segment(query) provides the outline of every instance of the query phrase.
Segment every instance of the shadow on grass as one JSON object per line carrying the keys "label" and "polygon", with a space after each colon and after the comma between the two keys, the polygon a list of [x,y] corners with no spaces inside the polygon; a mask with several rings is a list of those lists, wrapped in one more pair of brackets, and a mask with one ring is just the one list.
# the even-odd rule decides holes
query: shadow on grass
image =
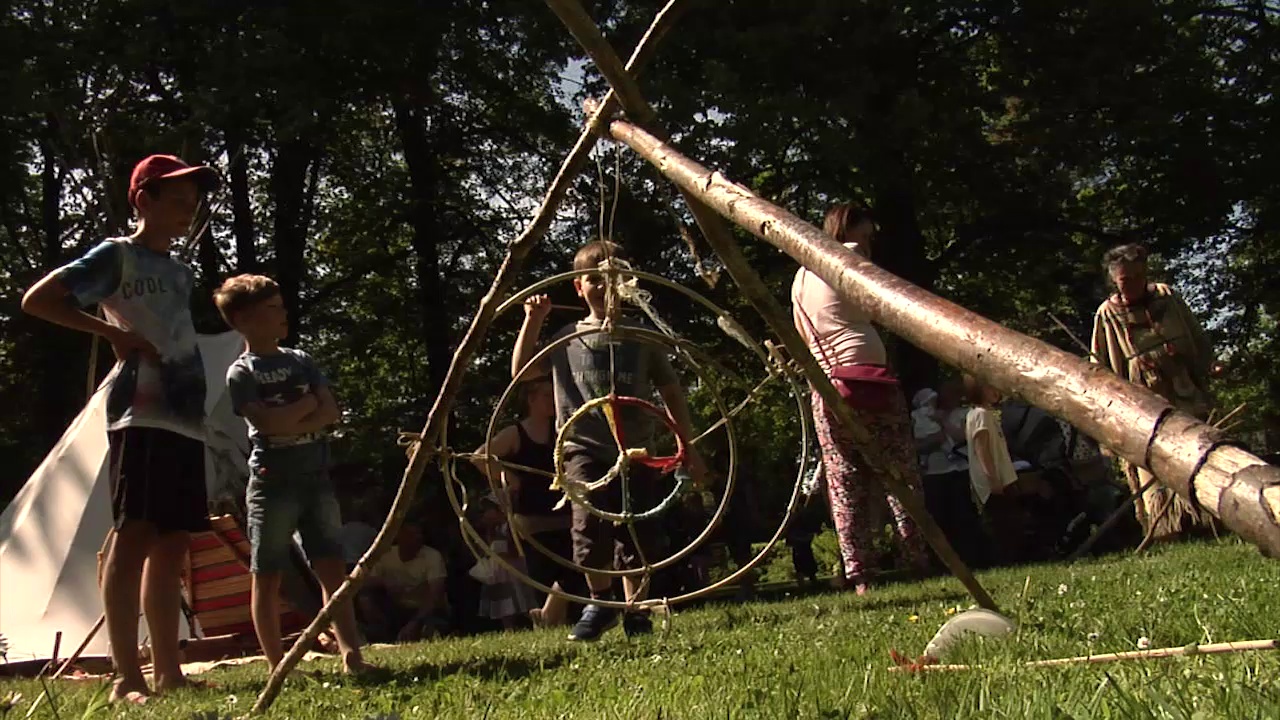
{"label": "shadow on grass", "polygon": [[483,657],[462,661],[455,661],[442,663],[422,662],[404,667],[382,668],[352,681],[355,686],[377,686],[392,682],[411,684],[437,681],[450,676],[465,675],[488,681],[507,681],[525,678],[537,673],[554,669],[563,665],[572,654],[567,649],[548,654],[526,657]]}
{"label": "shadow on grass", "polygon": [[[697,607],[710,608],[721,608],[750,605],[766,605],[788,603],[807,598],[832,597],[848,594],[850,598],[854,597],[850,591],[834,589],[825,583],[817,586],[798,587],[794,585],[769,592],[760,592],[745,601],[729,596],[709,598],[681,607],[682,611]],[[896,607],[902,605],[913,605],[925,602],[940,602],[961,601],[971,597],[962,590],[941,588],[925,593],[919,593],[903,596],[896,593],[885,593],[887,589],[906,587],[911,581],[899,581],[874,587],[869,595],[857,602],[856,610],[873,610]]]}
{"label": "shadow on grass", "polygon": [[924,603],[937,602],[954,602],[970,600],[970,596],[964,592],[955,590],[940,589],[930,592],[906,596],[876,596],[873,589],[872,594],[862,599],[851,609],[863,611],[870,611],[894,608],[902,606],[916,606]]}

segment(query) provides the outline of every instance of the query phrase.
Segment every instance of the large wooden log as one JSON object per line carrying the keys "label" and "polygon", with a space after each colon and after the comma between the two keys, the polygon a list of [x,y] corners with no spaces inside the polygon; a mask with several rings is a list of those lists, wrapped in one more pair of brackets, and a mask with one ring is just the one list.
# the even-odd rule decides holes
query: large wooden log
{"label": "large wooden log", "polygon": [[[895,496],[915,523],[921,535],[952,574],[967,590],[979,606],[995,611],[998,607],[951,545],[944,532],[928,512],[921,495],[910,486],[898,467],[886,460],[877,441],[847,407],[792,324],[791,318],[746,260],[723,219],[697,196],[682,188],[681,193],[703,234],[749,302],[761,315],[799,365],[806,378],[854,439],[855,450],[869,466],[886,468],[887,490]],[[578,41],[605,77],[629,117],[639,119],[659,136],[665,138],[665,133],[656,126],[656,114],[643,96],[635,80],[622,65],[616,54],[578,0],[545,0]],[[586,110],[594,117],[599,117],[599,106],[589,101]]]}
{"label": "large wooden log", "polygon": [[1121,379],[1108,370],[1002,326],[913,285],[843,247],[819,229],[759,197],[746,188],[680,154],[670,145],[632,123],[616,120],[608,125],[611,136],[632,148],[676,184],[737,225],[786,253],[832,286],[840,296],[864,309],[876,322],[938,358],[1073,424],[1126,460],[1153,471],[1162,484],[1222,520],[1228,528],[1254,543],[1269,557],[1280,557],[1280,469],[1229,443],[1220,431],[1176,409],[1156,394]]}
{"label": "large wooden log", "polygon": [[[586,166],[591,151],[597,141],[596,131],[619,106],[611,91],[563,162],[534,217],[519,237],[514,240],[456,353],[420,436],[421,440],[414,445],[399,489],[383,527],[350,576],[324,606],[272,673],[251,710],[256,714],[265,712],[277,696],[287,676],[330,622],[333,604],[351,599],[375,561],[390,547],[402,524],[427,463],[434,457],[467,368],[481,345],[498,308],[511,290],[525,259],[549,228],[570,186]],[[628,72],[637,73],[652,58],[657,45],[688,8],[688,0],[669,0],[635,49],[627,65]]]}

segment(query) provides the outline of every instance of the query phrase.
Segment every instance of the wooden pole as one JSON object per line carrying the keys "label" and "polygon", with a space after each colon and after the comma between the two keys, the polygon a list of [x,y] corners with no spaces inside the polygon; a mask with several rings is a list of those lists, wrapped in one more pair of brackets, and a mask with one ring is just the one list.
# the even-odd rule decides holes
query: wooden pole
{"label": "wooden pole", "polygon": [[105,614],[101,614],[80,644],[71,655],[69,655],[52,675],[51,679],[55,680],[61,677],[66,670],[76,661],[79,659],[88,645],[100,630],[105,622]]}
{"label": "wooden pole", "polygon": [[1230,420],[1247,407],[1247,402],[1242,402],[1240,405],[1213,423],[1214,426],[1220,428],[1224,428]]}
{"label": "wooden pole", "polygon": [[[426,465],[436,454],[436,445],[444,429],[467,368],[483,341],[498,307],[509,293],[526,257],[548,230],[573,181],[580,175],[597,140],[596,131],[619,106],[611,92],[605,99],[600,112],[593,117],[564,161],[530,224],[510,246],[508,253],[453,359],[439,393],[420,434],[421,440],[414,445],[400,487],[384,525],[349,577],[327,602],[272,673],[252,709],[255,714],[265,712],[280,692],[285,679],[319,635],[329,624],[333,604],[351,599],[372,566],[390,546],[404,519]],[[669,0],[656,17],[627,64],[628,72],[637,73],[650,60],[658,44],[687,8],[687,0]]]}
{"label": "wooden pole", "polygon": [[1078,347],[1082,350],[1087,357],[1093,358],[1094,354],[1088,345],[1086,344],[1066,325],[1054,314],[1051,312],[1047,314],[1053,322],[1062,330],[1066,333],[1071,340],[1075,342]]}
{"label": "wooden pole", "polygon": [[1126,513],[1132,512],[1132,506],[1158,481],[1153,475],[1137,492],[1133,493],[1104,520],[1095,530],[1088,539],[1067,558],[1067,564],[1075,562],[1088,553],[1101,537],[1111,530]]}
{"label": "wooden pole", "polygon": [[[1259,640],[1198,645],[1194,644],[1186,646],[1072,657],[1030,661],[1023,664],[1024,668],[1052,667],[1083,664],[1099,664],[1119,661],[1155,659],[1196,655],[1224,654],[1253,651],[1275,650],[1280,646],[1276,640]],[[890,672],[911,672],[916,671],[939,672],[973,670],[983,669],[982,665],[950,664],[891,666]]]}
{"label": "wooden pole", "polygon": [[[791,357],[795,358],[810,384],[821,396],[827,408],[832,409],[854,439],[856,450],[868,466],[887,469],[888,490],[896,497],[915,522],[922,535],[955,577],[961,582],[979,606],[995,611],[999,608],[952,547],[941,529],[929,514],[920,495],[884,456],[878,443],[847,407],[795,329],[790,317],[746,260],[724,221],[695,194],[682,187],[681,192],[705,237],[743,293],[782,341]],[[636,82],[621,64],[613,50],[577,0],[545,0],[587,52],[610,84],[629,116],[650,123],[655,123],[655,113],[643,97]]]}
{"label": "wooden pole", "polygon": [[1098,366],[1002,326],[906,282],[840,245],[821,231],[724,177],[679,154],[673,147],[629,122],[613,121],[608,132],[657,167],[661,173],[741,227],[783,251],[822,278],[845,300],[856,304],[877,323],[938,358],[1067,421],[1130,462],[1147,469],[1185,499],[1220,519],[1228,528],[1256,544],[1266,556],[1280,558],[1280,469],[1225,441],[1223,433],[1171,406],[1165,399]]}

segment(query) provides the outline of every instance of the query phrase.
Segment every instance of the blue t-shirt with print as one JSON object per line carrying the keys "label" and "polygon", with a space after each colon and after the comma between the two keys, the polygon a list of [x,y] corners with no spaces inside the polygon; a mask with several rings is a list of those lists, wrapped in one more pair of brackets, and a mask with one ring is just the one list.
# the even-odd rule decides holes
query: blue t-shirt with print
{"label": "blue t-shirt with print", "polygon": [[131,426],[165,429],[202,441],[206,438],[205,422],[206,376],[189,305],[195,278],[190,268],[165,252],[157,252],[124,238],[113,238],[100,243],[79,259],[57,270],[55,276],[81,306],[99,304],[108,322],[141,335],[155,347],[160,357],[159,364],[136,354],[120,361],[106,381],[109,385],[107,407],[109,431]]}
{"label": "blue t-shirt with print", "polygon": [[[269,408],[286,406],[298,401],[306,394],[330,384],[309,354],[300,350],[282,347],[277,354],[262,355],[246,351],[229,367],[226,379],[233,408],[237,414],[243,415],[245,407],[252,403],[260,403]],[[256,471],[269,467],[302,472],[312,472],[325,469],[329,457],[326,436],[322,433],[286,436],[267,436],[250,422],[250,438],[253,445],[250,464]]]}

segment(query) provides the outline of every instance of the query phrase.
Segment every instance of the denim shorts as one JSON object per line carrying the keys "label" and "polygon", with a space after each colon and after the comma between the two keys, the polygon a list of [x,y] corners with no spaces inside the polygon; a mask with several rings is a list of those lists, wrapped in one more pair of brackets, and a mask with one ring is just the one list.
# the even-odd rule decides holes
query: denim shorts
{"label": "denim shorts", "polygon": [[341,531],[342,521],[333,483],[326,469],[307,471],[267,471],[261,467],[252,469],[246,497],[248,533],[251,546],[251,573],[281,572],[289,568],[291,561],[290,551],[294,532],[301,534],[303,550],[311,564],[320,559],[342,557]]}

